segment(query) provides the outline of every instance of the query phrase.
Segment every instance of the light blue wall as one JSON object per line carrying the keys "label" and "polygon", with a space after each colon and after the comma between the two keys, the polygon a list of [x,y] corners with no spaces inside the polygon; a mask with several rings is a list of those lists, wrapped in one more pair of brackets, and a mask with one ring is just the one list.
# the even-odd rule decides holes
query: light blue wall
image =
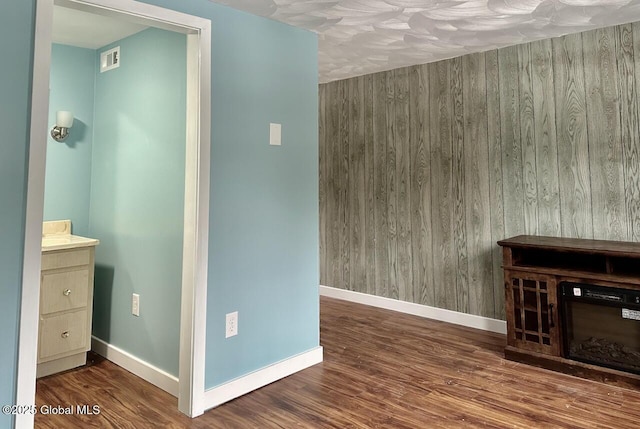
{"label": "light blue wall", "polygon": [[[100,239],[100,244],[96,249],[96,265],[93,328],[94,335],[176,376],[178,371],[184,192],[186,99],[186,39],[184,35],[157,29],[149,29],[98,50],[94,58],[97,63],[101,52],[119,44],[121,63],[119,68],[96,75],[95,120],[89,236]],[[132,292],[140,294],[140,317],[131,315]]]}
{"label": "light blue wall", "polygon": [[[213,39],[212,78],[212,173],[210,239],[210,270],[207,323],[206,386],[210,387],[318,345],[317,132],[317,48],[314,34],[240,12],[203,0],[146,0],[150,3],[211,19]],[[0,143],[0,202],[0,288],[0,339],[3,345],[0,355],[0,402],[11,403],[15,394],[15,381],[18,309],[23,245],[31,70],[32,66],[35,0],[23,0],[0,3],[0,56],[12,59],[4,64],[0,84],[0,126],[4,133]],[[239,336],[224,341],[224,313],[240,310]],[[270,120],[283,123],[283,147],[271,148],[266,145]],[[0,427],[9,427],[11,419],[0,415]]]}
{"label": "light blue wall", "polygon": [[[318,168],[317,130],[317,42],[314,34],[285,25],[220,7],[212,9],[213,69],[212,156],[206,375],[206,387],[209,388],[318,346]],[[239,311],[239,335],[225,340],[225,313]],[[282,123],[282,146],[269,146],[269,122]]]}
{"label": "light blue wall", "polygon": [[94,98],[94,86],[96,69],[95,50],[55,44],[52,47],[52,56],[50,80],[49,126],[55,124],[56,110],[68,110],[74,114],[74,123],[69,135],[64,142],[57,142],[49,135],[47,141],[47,160],[45,190],[44,220],[72,219],[73,234],[85,236],[88,234],[89,219],[89,195],[90,191]]}
{"label": "light blue wall", "polygon": [[[25,0],[17,2],[3,2],[0,6],[0,57],[6,59],[2,67],[0,83],[0,128],[3,134],[0,143],[0,330],[0,404],[12,404],[15,400],[15,377],[17,365],[17,347],[19,306],[24,243],[24,225],[26,196],[26,169],[28,146],[33,46],[35,0]],[[7,428],[12,426],[13,417],[0,414],[0,428]]]}
{"label": "light blue wall", "polygon": [[[210,388],[315,347],[319,345],[319,322],[317,108],[317,36],[313,33],[254,16],[206,1],[186,0],[178,4],[171,0],[155,0],[146,2],[212,19],[212,139],[208,301],[207,306],[206,387]],[[239,335],[225,340],[225,313],[239,311]],[[269,122],[282,123],[282,147],[272,147],[268,145]]]}

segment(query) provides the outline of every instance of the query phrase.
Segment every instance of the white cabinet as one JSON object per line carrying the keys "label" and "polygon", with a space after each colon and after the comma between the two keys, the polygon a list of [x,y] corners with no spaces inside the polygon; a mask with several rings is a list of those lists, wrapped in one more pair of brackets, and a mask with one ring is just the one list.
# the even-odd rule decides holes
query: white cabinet
{"label": "white cabinet", "polygon": [[89,241],[79,246],[77,242],[70,248],[61,245],[62,237],[57,237],[56,245],[47,247],[43,238],[42,268],[41,272],[39,329],[37,365],[37,378],[80,366],[86,364],[86,352],[90,349],[94,274],[94,251],[97,240],[85,239]]}

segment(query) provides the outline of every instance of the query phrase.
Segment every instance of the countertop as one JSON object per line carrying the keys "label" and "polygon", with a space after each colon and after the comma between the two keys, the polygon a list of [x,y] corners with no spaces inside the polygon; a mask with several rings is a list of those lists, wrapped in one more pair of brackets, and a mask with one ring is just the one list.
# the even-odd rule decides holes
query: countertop
{"label": "countertop", "polygon": [[99,240],[70,234],[71,226],[69,220],[64,220],[60,221],[53,221],[43,222],[42,252],[71,249],[85,247],[95,246],[99,244]]}

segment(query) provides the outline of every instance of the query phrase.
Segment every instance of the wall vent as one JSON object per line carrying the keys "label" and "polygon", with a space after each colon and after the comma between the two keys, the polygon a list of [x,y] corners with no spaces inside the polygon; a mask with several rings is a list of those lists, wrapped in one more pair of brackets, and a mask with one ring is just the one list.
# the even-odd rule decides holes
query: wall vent
{"label": "wall vent", "polygon": [[100,54],[100,71],[101,73],[120,67],[120,48],[119,46],[106,51],[105,51]]}

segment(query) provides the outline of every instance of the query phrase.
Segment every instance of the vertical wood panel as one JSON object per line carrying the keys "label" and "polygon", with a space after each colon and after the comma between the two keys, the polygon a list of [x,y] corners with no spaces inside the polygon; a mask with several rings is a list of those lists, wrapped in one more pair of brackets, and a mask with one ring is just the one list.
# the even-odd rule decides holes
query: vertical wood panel
{"label": "vertical wood panel", "polygon": [[413,282],[415,290],[415,302],[431,306],[435,305],[435,299],[433,286],[431,245],[432,241],[431,222],[431,214],[430,147],[428,122],[429,114],[429,80],[428,69],[426,65],[411,67],[409,74],[410,120],[410,147],[411,177],[411,230],[413,274]]}
{"label": "vertical wood panel", "polygon": [[327,214],[326,187],[327,174],[326,170],[327,164],[325,159],[327,151],[326,132],[327,128],[325,122],[327,117],[326,112],[326,95],[327,85],[319,85],[319,94],[318,98],[319,102],[318,127],[319,127],[318,138],[318,148],[319,176],[318,180],[319,192],[319,272],[319,280],[321,285],[328,285],[326,272],[327,268],[326,238]]}
{"label": "vertical wood panel", "polygon": [[583,50],[594,54],[584,57],[585,83],[587,98],[587,114],[593,219],[594,238],[602,239],[619,240],[625,238],[626,212],[624,205],[624,183],[622,175],[622,144],[620,138],[620,114],[617,81],[617,68],[615,52],[615,29],[610,27],[583,33]]}
{"label": "vertical wood panel", "polygon": [[384,73],[378,73],[373,75],[373,95],[374,103],[373,107],[374,123],[374,183],[375,203],[374,208],[375,234],[375,287],[376,295],[389,297],[389,278],[388,273],[389,269],[388,248],[388,219],[387,208],[388,204],[387,183],[387,144],[386,121],[386,77]]}
{"label": "vertical wood panel", "polygon": [[522,179],[524,222],[524,232],[528,234],[538,234],[538,195],[537,191],[536,142],[537,137],[534,128],[534,110],[532,80],[532,65],[530,44],[517,45],[518,57],[519,97],[520,136],[522,151]]}
{"label": "vertical wood panel", "polygon": [[450,83],[450,62],[446,61],[428,64],[430,107],[431,175],[431,212],[433,241],[432,245],[433,267],[433,281],[436,307],[457,310],[456,271],[456,259],[452,231],[453,227],[452,218],[453,209],[452,168],[452,105]]}
{"label": "vertical wood panel", "polygon": [[349,183],[349,130],[350,126],[349,121],[349,116],[348,81],[344,80],[339,82],[340,112],[339,139],[340,151],[339,186],[340,190],[339,205],[340,229],[340,260],[342,275],[342,283],[340,287],[346,289],[351,289],[350,280],[351,263],[350,258],[350,223],[348,206],[352,203],[350,202]]}
{"label": "vertical wood panel", "polygon": [[364,131],[365,159],[364,163],[365,167],[365,250],[365,264],[366,288],[361,291],[371,294],[375,294],[375,227],[376,229],[374,212],[375,204],[374,165],[374,110],[373,75],[369,74],[364,77]]}
{"label": "vertical wood panel", "polygon": [[502,146],[499,88],[500,84],[499,75],[498,50],[485,52],[486,85],[487,93],[487,127],[489,158],[489,194],[493,280],[494,298],[494,318],[505,319],[505,306],[502,265],[502,249],[495,243],[506,236],[504,222],[503,195]]}
{"label": "vertical wood panel", "polygon": [[467,246],[465,178],[466,171],[464,151],[464,117],[463,96],[464,86],[463,82],[462,57],[450,59],[450,68],[451,78],[450,82],[452,105],[452,127],[453,173],[452,177],[453,195],[453,229],[452,234],[457,261],[456,280],[457,301],[456,306],[457,311],[469,313],[469,290]]}
{"label": "vertical wood panel", "polygon": [[554,79],[556,98],[556,119],[558,150],[558,162],[562,219],[562,235],[566,237],[587,238],[593,237],[587,137],[586,106],[584,83],[584,72],[581,35],[577,34],[552,40]]}
{"label": "vertical wood panel", "polygon": [[561,236],[560,217],[560,202],[558,176],[557,153],[555,98],[552,63],[552,49],[551,40],[544,40],[531,43],[532,78],[533,82],[533,107],[537,187],[538,229],[539,235]]}
{"label": "vertical wood panel", "polygon": [[512,236],[524,233],[524,216],[522,166],[522,154],[520,124],[520,110],[518,64],[518,51],[516,46],[498,50],[500,89],[500,107],[501,129],[503,185],[503,202],[505,222],[505,236]]}
{"label": "vertical wood panel", "polygon": [[496,318],[504,318],[504,291],[498,240],[521,233],[640,240],[640,128],[638,86],[640,82],[640,24],[632,24],[548,40],[326,84],[319,90],[319,165],[321,281],[327,285]]}
{"label": "vertical wood panel", "polygon": [[396,170],[397,144],[396,138],[395,91],[394,78],[395,70],[385,72],[386,102],[386,125],[387,147],[387,163],[386,167],[387,187],[387,198],[388,252],[389,262],[388,266],[389,284],[389,298],[399,299],[399,293],[397,275],[398,256],[397,255],[397,212],[398,196]]}
{"label": "vertical wood panel", "polygon": [[464,156],[466,172],[465,192],[467,244],[469,279],[469,313],[493,318],[495,313],[492,268],[492,243],[489,200],[489,152],[487,126],[487,109],[485,65],[485,54],[474,54],[463,57],[463,79],[465,86],[463,103],[464,107]]}
{"label": "vertical wood panel", "polygon": [[[622,93],[623,101],[628,107],[625,111],[624,121],[625,128],[634,138],[623,139],[623,144],[625,183],[625,191],[626,209],[629,223],[628,232],[629,239],[640,242],[640,123],[640,102],[639,98],[640,78],[640,23],[634,23],[632,27],[632,41],[628,40],[626,31],[621,31],[621,44],[623,48],[625,63],[630,60],[628,56],[632,55],[634,70],[634,78],[629,78],[629,73],[624,81],[626,86],[626,91]],[[632,53],[628,48],[632,42]]]}
{"label": "vertical wood panel", "polygon": [[410,199],[411,173],[410,145],[409,136],[409,83],[408,68],[402,68],[394,71],[395,99],[395,129],[394,139],[396,143],[397,214],[397,276],[399,299],[414,302],[414,291],[412,265],[411,230],[411,203]]}
{"label": "vertical wood panel", "polygon": [[365,163],[364,154],[365,150],[364,133],[364,77],[358,77],[348,80],[349,100],[349,162],[348,166],[349,172],[349,198],[347,202],[350,224],[350,254],[349,259],[351,263],[350,278],[350,285],[353,290],[359,291],[366,290],[365,251]]}
{"label": "vertical wood panel", "polygon": [[327,285],[335,287],[342,287],[342,273],[340,255],[341,227],[341,220],[339,214],[340,190],[339,183],[341,159],[339,125],[340,121],[340,108],[339,85],[335,83],[328,86],[326,91],[327,95],[327,105],[329,109],[327,113],[327,170],[327,241],[327,263]]}

